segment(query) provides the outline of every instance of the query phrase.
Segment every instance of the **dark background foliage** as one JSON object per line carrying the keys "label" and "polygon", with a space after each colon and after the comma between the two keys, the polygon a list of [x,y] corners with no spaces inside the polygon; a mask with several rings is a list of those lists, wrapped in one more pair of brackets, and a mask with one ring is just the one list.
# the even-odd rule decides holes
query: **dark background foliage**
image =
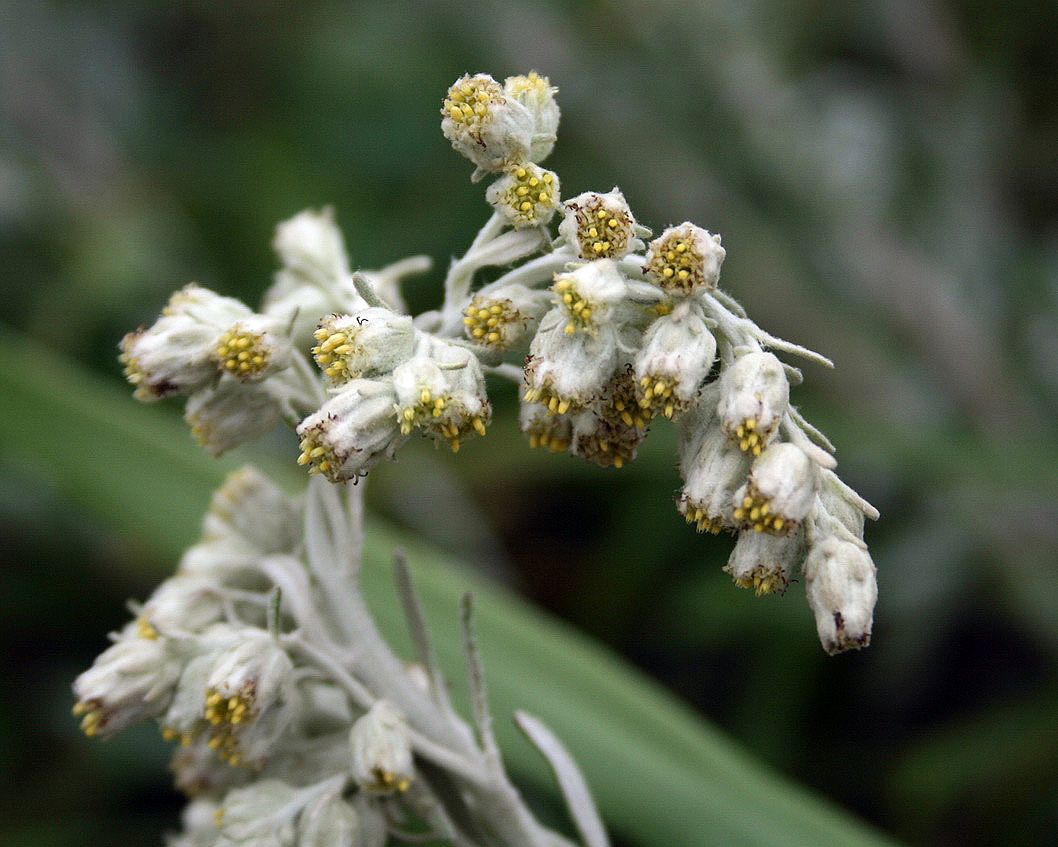
{"label": "dark background foliage", "polygon": [[[154,317],[170,291],[191,279],[254,303],[276,265],[268,245],[275,222],[307,207],[333,203],[356,266],[374,267],[416,252],[434,256],[438,269],[408,287],[417,309],[433,306],[446,260],[463,249],[487,214],[480,189],[440,134],[438,108],[446,87],[463,72],[520,73],[535,67],[559,86],[564,120],[550,166],[560,174],[565,194],[620,185],[640,220],[656,229],[688,219],[722,234],[729,253],[722,282],[769,331],[827,353],[837,370],[809,366],[794,402],[837,443],[842,476],[880,508],[883,520],[867,529],[881,583],[874,646],[830,660],[820,651],[800,584],[781,597],[753,598],[720,572],[731,541],[694,535],[675,514],[672,428],[657,424],[638,462],[619,472],[529,451],[514,426],[514,388],[497,385],[497,424],[456,458],[421,446],[371,479],[374,508],[466,558],[619,651],[685,697],[766,761],[915,845],[1053,844],[1058,825],[1058,444],[1054,416],[1058,395],[1058,52],[1058,9],[1051,2],[954,0],[671,2],[282,2],[13,2],[0,4],[0,279],[3,327],[120,383],[114,345],[125,331]],[[123,620],[126,597],[144,597],[171,566],[139,538],[110,533],[91,509],[75,508],[28,452],[0,451],[4,590],[1,603],[0,841],[28,845],[155,844],[180,807],[165,778],[165,751],[148,729],[100,746],[77,736],[68,685]],[[290,454],[290,439],[276,438],[274,451]]]}

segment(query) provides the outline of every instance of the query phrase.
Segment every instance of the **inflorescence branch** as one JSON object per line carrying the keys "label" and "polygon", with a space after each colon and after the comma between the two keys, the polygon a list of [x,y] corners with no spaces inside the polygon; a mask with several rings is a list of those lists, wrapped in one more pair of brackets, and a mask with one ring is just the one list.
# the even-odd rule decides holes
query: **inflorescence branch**
{"label": "inflorescence branch", "polygon": [[[258,310],[192,283],[174,294],[154,325],[130,332],[119,345],[126,374],[141,401],[186,396],[186,419],[203,448],[215,455],[260,436],[285,420],[295,428],[299,462],[312,477],[303,496],[289,497],[253,467],[234,472],[214,495],[199,541],[74,685],[84,732],[106,738],[135,723],[153,718],[177,747],[172,766],[177,786],[189,795],[182,833],[170,837],[170,847],[373,847],[440,836],[461,847],[551,847],[573,843],[538,823],[507,774],[494,738],[469,595],[461,613],[470,686],[472,724],[453,709],[406,562],[399,552],[393,566],[417,661],[400,660],[381,636],[361,594],[364,478],[376,464],[392,457],[415,432],[457,452],[468,438],[485,435],[492,416],[485,375],[502,376],[522,384],[520,424],[531,445],[617,469],[634,460],[656,417],[675,421],[682,480],[676,508],[697,530],[737,537],[725,569],[739,586],[781,594],[799,570],[823,647],[831,654],[868,644],[876,595],[875,569],[863,540],[864,519],[878,512],[836,476],[832,444],[789,403],[802,373],[776,356],[778,352],[832,368],[829,359],[763,331],[718,283],[726,253],[719,236],[687,221],[655,236],[637,221],[620,190],[581,193],[562,202],[558,175],[540,166],[555,144],[559,115],[555,88],[536,72],[499,82],[486,75],[463,76],[451,86],[442,106],[443,135],[476,166],[471,180],[492,179],[484,194],[492,215],[445,276],[441,306],[414,317],[407,313],[400,282],[431,267],[428,258],[414,255],[381,269],[353,271],[330,210],[304,211],[278,226],[273,244],[282,265]],[[557,738],[537,718],[519,713],[518,724],[551,764],[585,847],[606,847],[606,836],[582,774]]]}

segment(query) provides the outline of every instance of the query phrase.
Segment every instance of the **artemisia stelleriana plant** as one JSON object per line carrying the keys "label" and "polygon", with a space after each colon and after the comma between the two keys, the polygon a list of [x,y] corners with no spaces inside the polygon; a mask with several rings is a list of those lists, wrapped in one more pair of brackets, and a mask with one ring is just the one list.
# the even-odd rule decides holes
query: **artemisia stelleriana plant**
{"label": "artemisia stelleriana plant", "polygon": [[[824,649],[831,654],[868,643],[876,594],[875,569],[862,538],[864,520],[877,512],[837,477],[830,443],[788,401],[802,374],[778,354],[831,365],[824,357],[761,330],[718,284],[725,253],[720,237],[688,221],[653,234],[637,222],[621,191],[583,192],[562,202],[559,176],[541,166],[555,143],[560,111],[549,79],[533,73],[499,82],[486,75],[463,76],[450,87],[441,109],[443,134],[475,167],[471,181],[486,180],[491,216],[446,274],[441,307],[412,317],[401,296],[401,279],[430,268],[426,257],[407,257],[379,270],[352,270],[330,210],[302,212],[278,226],[273,244],[282,265],[258,310],[192,283],[173,295],[155,324],[125,336],[120,358],[140,400],[185,396],[190,430],[208,452],[217,455],[285,423],[295,429],[308,482],[305,494],[291,498],[253,467],[234,472],[214,495],[200,539],[90,668],[75,680],[76,712],[87,735],[106,737],[151,718],[176,745],[172,766],[177,786],[190,796],[181,833],[170,838],[171,847],[365,847],[435,836],[466,847],[552,847],[574,843],[538,823],[507,775],[493,736],[468,599],[462,615],[472,692],[469,724],[452,708],[407,569],[398,556],[396,568],[417,658],[406,664],[383,641],[357,587],[362,551],[363,477],[418,433],[456,452],[466,439],[485,435],[492,415],[485,377],[515,380],[521,387],[520,424],[531,445],[617,469],[630,462],[657,417],[677,426],[682,487],[675,508],[695,529],[737,537],[726,569],[738,585],[763,593],[782,592],[799,569]],[[603,847],[607,839],[577,766],[544,723],[522,712],[518,722],[557,772],[581,840],[588,847]]]}

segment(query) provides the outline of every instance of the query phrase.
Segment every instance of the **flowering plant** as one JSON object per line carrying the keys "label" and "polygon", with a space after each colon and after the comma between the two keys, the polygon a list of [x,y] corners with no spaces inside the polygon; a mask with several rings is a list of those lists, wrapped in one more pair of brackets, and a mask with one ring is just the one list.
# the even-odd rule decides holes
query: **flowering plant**
{"label": "flowering plant", "polygon": [[[726,253],[719,237],[689,222],[653,234],[636,220],[620,190],[585,192],[561,202],[559,175],[540,167],[555,143],[560,111],[550,81],[534,73],[499,82],[485,75],[464,76],[451,86],[442,108],[444,135],[476,166],[471,179],[493,178],[484,195],[494,211],[462,257],[448,267],[440,308],[409,316],[400,281],[430,268],[426,257],[409,257],[381,269],[353,272],[329,210],[303,212],[278,226],[274,246],[283,265],[257,310],[193,284],[174,294],[156,324],[125,336],[120,356],[139,400],[187,396],[186,420],[206,451],[218,455],[285,422],[294,428],[310,479],[305,495],[291,498],[253,467],[234,472],[214,496],[201,539],[74,686],[84,732],[107,737],[139,721],[157,719],[165,737],[180,742],[172,763],[178,786],[192,798],[173,847],[236,845],[375,845],[436,835],[458,845],[552,847],[570,842],[536,821],[507,774],[492,729],[469,596],[461,618],[471,691],[471,723],[454,710],[406,564],[398,554],[395,567],[417,661],[405,665],[382,639],[359,590],[363,535],[363,477],[418,433],[456,452],[467,438],[486,435],[492,414],[486,378],[511,379],[524,387],[519,421],[531,444],[616,469],[632,461],[655,418],[672,418],[679,434],[680,513],[699,530],[738,536],[726,569],[738,584],[762,593],[783,592],[799,568],[824,650],[832,654],[869,643],[876,590],[873,565],[863,540],[864,519],[878,513],[835,475],[832,445],[788,401],[802,374],[775,353],[831,364],[817,353],[767,334],[717,285]],[[585,780],[559,740],[538,718],[519,712],[518,725],[549,761],[586,847],[608,843]]]}

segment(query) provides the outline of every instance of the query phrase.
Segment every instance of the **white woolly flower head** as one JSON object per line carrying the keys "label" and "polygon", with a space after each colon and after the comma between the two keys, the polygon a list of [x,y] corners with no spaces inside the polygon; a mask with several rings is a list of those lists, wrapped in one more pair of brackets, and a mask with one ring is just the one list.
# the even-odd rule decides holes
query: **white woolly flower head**
{"label": "white woolly flower head", "polygon": [[354,723],[349,735],[352,763],[352,773],[358,784],[365,790],[373,794],[388,794],[407,791],[414,777],[411,744],[405,720],[392,704],[384,700],[378,700],[369,711]]}
{"label": "white woolly flower head", "polygon": [[557,174],[528,162],[521,162],[507,167],[502,175],[486,191],[486,200],[515,229],[546,225],[552,219],[560,200],[560,184]]}
{"label": "white woolly flower head", "polygon": [[260,761],[289,724],[296,695],[293,680],[293,662],[269,632],[248,627],[243,630],[237,643],[219,653],[209,674],[205,696],[204,716],[211,725],[211,744],[221,758],[232,764]]}
{"label": "white woolly flower head", "polygon": [[184,807],[181,814],[182,830],[179,834],[166,836],[165,847],[214,847],[218,834],[216,815],[220,804],[212,798],[197,796]]}
{"label": "white woolly flower head", "polygon": [[581,258],[590,260],[601,258],[621,258],[639,244],[635,238],[636,222],[622,192],[616,187],[607,193],[585,192],[563,203],[563,219],[559,227],[559,233]]}
{"label": "white woolly flower head", "polygon": [[307,209],[278,224],[272,244],[282,263],[285,271],[292,279],[286,280],[286,287],[292,287],[298,283],[305,283],[327,290],[344,282],[350,274],[349,262],[342,233],[334,221],[333,209],[329,206],[319,210]]}
{"label": "white woolly flower head", "polygon": [[542,404],[553,413],[579,412],[602,395],[619,361],[618,335],[613,325],[606,323],[599,326],[595,333],[566,331],[569,324],[569,312],[563,304],[547,313],[533,339],[524,367],[526,388],[523,398],[529,402]]}
{"label": "white woolly flower head", "polygon": [[671,419],[682,412],[693,402],[701,385],[709,374],[715,358],[717,344],[705,321],[701,307],[692,300],[679,302],[671,313],[657,318],[648,328],[634,362],[634,371],[638,406],[651,417],[659,413]]}
{"label": "white woolly flower head", "polygon": [[402,434],[395,411],[397,397],[392,380],[355,379],[348,382],[317,411],[303,420],[296,429],[301,449],[297,464],[307,465],[310,473],[320,473],[333,482],[356,480],[382,459],[391,458],[407,436]]}
{"label": "white woolly flower head", "polygon": [[215,824],[220,832],[220,844],[249,845],[256,847],[293,847],[296,840],[295,818],[303,803],[299,803],[299,790],[284,782],[276,779],[260,779],[246,786],[230,790],[214,816]]}
{"label": "white woolly flower head", "polygon": [[167,708],[183,664],[171,641],[158,637],[145,637],[139,634],[138,627],[133,626],[114,644],[97,657],[91,668],[79,675],[73,685],[77,700],[72,712],[81,718],[81,727],[86,735],[107,738],[134,724],[158,715]]}
{"label": "white woolly flower head", "polygon": [[797,528],[810,514],[816,498],[817,474],[815,466],[800,448],[790,443],[778,442],[769,446],[754,462],[746,483],[739,488],[733,497],[734,519],[741,528],[784,536]]}
{"label": "white woolly flower head", "polygon": [[219,585],[209,577],[182,574],[163,581],[138,611],[137,623],[141,635],[152,638],[173,633],[196,633],[221,620],[224,612],[223,602],[218,591]]}
{"label": "white woolly flower head", "polygon": [[552,303],[551,291],[534,289],[518,283],[511,283],[495,287],[491,286],[475,295],[465,310],[463,319],[465,336],[476,344],[495,350],[509,350],[523,343],[536,328]]}
{"label": "white woolly flower head", "polygon": [[160,719],[162,737],[167,740],[179,740],[182,747],[190,747],[200,741],[205,745],[189,754],[187,765],[201,772],[198,777],[187,774],[189,779],[204,778],[214,781],[221,763],[216,754],[217,742],[211,745],[212,727],[205,715],[205,697],[211,672],[219,656],[239,642],[241,630],[224,622],[209,627],[194,640],[189,656],[182,670],[169,706]]}
{"label": "white woolly flower head", "polygon": [[713,533],[736,528],[733,501],[735,491],[746,482],[751,462],[749,457],[731,446],[715,415],[716,382],[703,389],[702,397],[677,422],[679,438],[679,469],[685,485],[677,497],[677,510],[700,532],[707,531]]}
{"label": "white woolly flower head", "polygon": [[534,134],[534,119],[528,108],[504,92],[503,88],[493,77],[483,74],[461,76],[449,89],[442,108],[442,131],[456,150],[468,158],[483,172],[497,171],[512,163],[528,161]]}
{"label": "white woolly flower head", "polygon": [[618,307],[628,297],[629,289],[627,282],[614,262],[604,259],[587,263],[565,273],[556,273],[551,289],[555,295],[554,303],[564,311],[566,316],[564,331],[568,334],[579,332],[595,334],[600,325],[610,322],[614,317]]}
{"label": "white woolly flower head", "polygon": [[315,360],[332,386],[340,386],[352,379],[384,376],[412,356],[417,340],[417,335],[411,318],[380,307],[368,307],[352,315],[328,315],[321,319],[314,334],[317,344],[311,349]]}
{"label": "white woolly flower head", "polygon": [[226,377],[195,392],[188,400],[185,410],[185,420],[190,426],[192,434],[210,455],[219,456],[231,449],[255,439],[270,431],[283,419],[283,390],[281,384],[283,378],[280,376],[260,383],[246,383],[234,378]]}
{"label": "white woolly flower head", "polygon": [[214,381],[218,375],[218,366],[215,357],[215,344],[219,337],[233,322],[251,317],[253,313],[247,306],[236,299],[222,296],[192,283],[173,294],[159,319],[149,328],[140,328],[127,334],[120,344],[120,360],[125,367],[125,376],[136,388],[134,395],[139,399],[149,401],[176,395],[186,395]]}
{"label": "white woolly flower head", "polygon": [[867,646],[870,642],[873,620],[873,611],[877,598],[876,568],[864,544],[829,536],[812,546],[803,567],[806,584],[806,596],[815,616],[819,638],[825,650],[830,654]]}
{"label": "white woolly flower head", "polygon": [[360,817],[353,805],[347,801],[336,791],[324,795],[304,809],[298,819],[298,828],[297,841],[298,847],[358,847],[363,844]]}
{"label": "white woolly flower head", "polygon": [[802,559],[804,547],[803,534],[797,533],[781,536],[744,529],[739,535],[735,546],[724,569],[739,586],[753,589],[758,596],[771,593],[784,593],[788,584],[790,574]]}
{"label": "white woolly flower head", "polygon": [[789,406],[789,383],[783,366],[777,357],[767,352],[755,351],[741,354],[721,372],[718,410],[723,427],[733,442],[743,451],[758,457],[775,436],[779,425]]}
{"label": "white woolly flower head", "polygon": [[292,551],[300,539],[302,524],[302,510],[294,498],[287,495],[271,480],[252,465],[245,465],[228,474],[221,485],[212,495],[209,509],[203,522],[203,539],[208,540],[229,540],[255,554],[267,554]]}
{"label": "white woolly flower head", "polygon": [[668,228],[657,238],[650,242],[644,269],[659,286],[673,293],[690,294],[701,289],[711,289],[716,287],[726,252],[721,243],[721,237],[688,222]]}
{"label": "white woolly flower head", "polygon": [[204,578],[216,584],[239,588],[263,590],[268,584],[259,566],[261,554],[241,540],[234,538],[206,538],[186,549],[181,557],[177,571],[179,575]]}
{"label": "white woolly flower head", "polygon": [[393,383],[396,394],[395,406],[402,433],[407,434],[416,428],[436,441],[447,443],[455,453],[462,442],[474,432],[484,436],[491,414],[483,374],[476,356],[469,350],[439,339],[430,339],[417,355],[394,370]]}
{"label": "white woolly flower head", "polygon": [[527,75],[519,75],[506,78],[504,85],[504,94],[527,107],[533,122],[533,132],[529,155],[529,160],[535,163],[543,161],[550,153],[555,143],[560,117],[560,110],[555,96],[559,90],[551,85],[549,79],[531,70]]}

